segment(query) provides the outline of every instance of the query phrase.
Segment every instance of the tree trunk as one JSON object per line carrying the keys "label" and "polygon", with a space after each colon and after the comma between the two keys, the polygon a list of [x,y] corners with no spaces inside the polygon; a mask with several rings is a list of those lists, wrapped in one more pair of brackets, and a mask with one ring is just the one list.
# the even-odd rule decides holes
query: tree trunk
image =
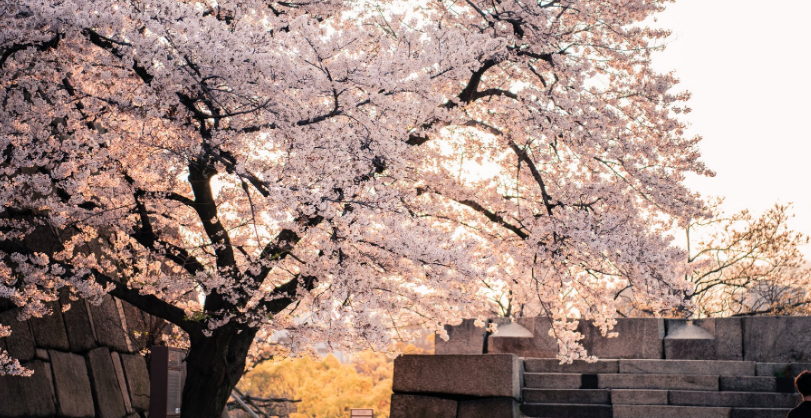
{"label": "tree trunk", "polygon": [[[233,324],[228,324],[212,332],[212,337],[196,336],[190,337],[191,343],[186,361],[187,373],[182,398],[181,418],[220,418],[233,389],[243,375],[249,348],[256,334],[256,330],[243,328]],[[241,333],[236,332],[241,328]]]}

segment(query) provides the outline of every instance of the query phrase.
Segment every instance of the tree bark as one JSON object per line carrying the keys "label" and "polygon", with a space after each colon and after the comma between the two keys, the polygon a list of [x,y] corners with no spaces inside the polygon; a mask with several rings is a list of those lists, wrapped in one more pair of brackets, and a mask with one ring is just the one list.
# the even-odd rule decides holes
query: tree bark
{"label": "tree bark", "polygon": [[215,330],[209,338],[202,335],[190,336],[191,343],[186,361],[187,373],[182,398],[181,418],[220,418],[232,391],[244,373],[248,351],[257,331],[237,324],[228,324]]}

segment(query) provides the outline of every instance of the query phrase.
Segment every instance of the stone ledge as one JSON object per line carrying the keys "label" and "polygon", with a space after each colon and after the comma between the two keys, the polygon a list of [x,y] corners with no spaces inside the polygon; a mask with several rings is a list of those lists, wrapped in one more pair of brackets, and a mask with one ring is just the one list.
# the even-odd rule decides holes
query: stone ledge
{"label": "stone ledge", "polygon": [[521,377],[522,361],[513,354],[486,354],[484,355],[404,355],[394,360],[393,392],[398,393],[455,395],[484,398],[497,397],[509,397],[521,400]]}

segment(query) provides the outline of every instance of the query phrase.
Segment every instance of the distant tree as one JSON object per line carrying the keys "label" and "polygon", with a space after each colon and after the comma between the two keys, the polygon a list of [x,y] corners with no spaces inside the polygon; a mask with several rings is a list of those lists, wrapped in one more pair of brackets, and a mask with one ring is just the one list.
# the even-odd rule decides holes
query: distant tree
{"label": "distant tree", "polygon": [[[691,222],[685,229],[689,270],[685,277],[693,286],[683,294],[687,303],[678,308],[673,314],[689,317],[704,317],[746,315],[770,315],[807,313],[811,307],[811,272],[799,248],[809,242],[808,237],[789,228],[787,223],[790,218],[790,205],[776,205],[755,219],[747,209],[732,215],[725,215],[720,208],[720,201],[712,205],[715,216],[706,220]],[[627,315],[643,315],[652,313],[649,308],[634,301],[631,292],[620,297],[631,297],[623,313]]]}
{"label": "distant tree", "polygon": [[[49,314],[46,306],[63,288],[80,297],[97,298],[106,292],[181,329],[188,336],[188,377],[183,395],[183,418],[217,418],[245,369],[247,356],[284,330],[288,351],[297,355],[325,342],[337,350],[388,349],[392,339],[410,340],[416,332],[432,332],[466,317],[483,319],[490,314],[492,289],[506,289],[516,305],[541,307],[553,317],[564,360],[583,357],[569,319],[574,312],[604,328],[612,326],[616,289],[633,286],[636,297],[660,311],[676,307],[690,283],[684,280],[684,254],[663,235],[675,220],[683,225],[705,213],[704,202],[681,183],[686,173],[711,174],[699,160],[698,138],[686,138],[682,119],[689,94],[670,92],[678,79],[652,70],[651,56],[669,32],[646,27],[645,22],[670,2],[665,0],[422,1],[110,0],[0,0],[0,296],[22,307],[22,316]],[[13,359],[0,357],[6,370],[19,371]],[[478,165],[493,169],[474,175]]]}
{"label": "distant tree", "polygon": [[[289,418],[327,418],[347,416],[349,408],[371,408],[375,410],[375,417],[388,418],[392,383],[393,363],[384,353],[360,352],[355,364],[342,364],[331,354],[321,360],[308,357],[263,363],[246,374],[238,386],[241,390],[255,397],[301,399],[299,403],[278,403],[279,410],[290,410]],[[239,417],[249,417],[245,413],[234,410],[233,415]]]}

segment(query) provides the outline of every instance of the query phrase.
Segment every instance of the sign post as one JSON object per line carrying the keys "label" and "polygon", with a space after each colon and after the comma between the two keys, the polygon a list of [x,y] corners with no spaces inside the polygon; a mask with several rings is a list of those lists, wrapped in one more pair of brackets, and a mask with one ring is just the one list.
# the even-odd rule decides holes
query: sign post
{"label": "sign post", "polygon": [[373,418],[373,409],[351,409],[350,411],[351,413],[350,418]]}
{"label": "sign post", "polygon": [[151,347],[150,370],[150,418],[160,418],[179,417],[180,413],[183,385],[183,350],[160,346]]}

